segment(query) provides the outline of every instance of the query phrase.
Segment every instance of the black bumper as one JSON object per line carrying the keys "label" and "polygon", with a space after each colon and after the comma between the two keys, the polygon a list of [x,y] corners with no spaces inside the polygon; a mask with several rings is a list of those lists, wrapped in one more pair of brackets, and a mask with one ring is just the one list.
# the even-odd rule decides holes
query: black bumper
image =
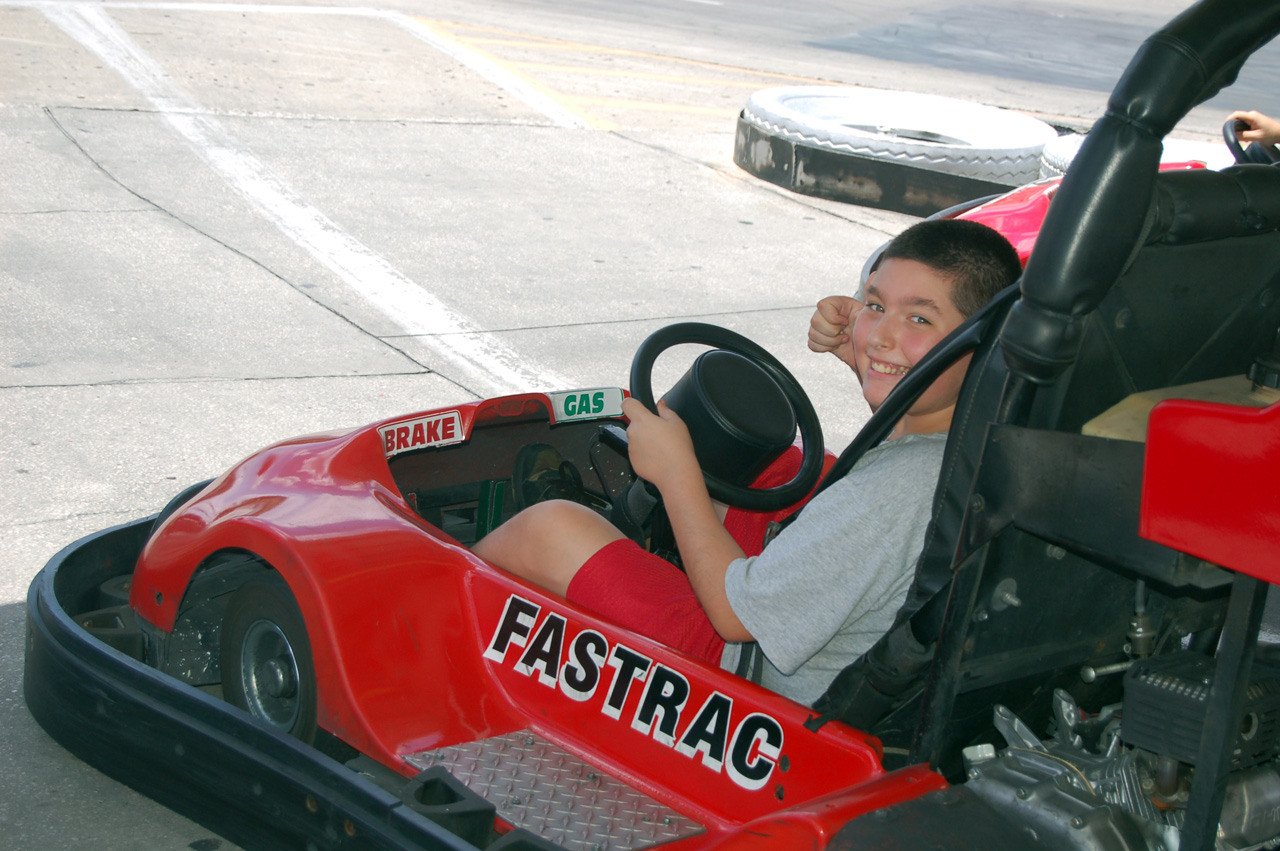
{"label": "black bumper", "polygon": [[28,592],[24,692],[31,713],[48,734],[82,761],[244,848],[314,848],[441,849],[475,851],[471,846],[402,803],[401,799],[322,753],[261,725],[240,711],[142,664],[92,637],[68,613],[89,609],[99,586],[107,579],[130,572],[153,524],[150,517],[90,535],[59,552],[33,580]]}

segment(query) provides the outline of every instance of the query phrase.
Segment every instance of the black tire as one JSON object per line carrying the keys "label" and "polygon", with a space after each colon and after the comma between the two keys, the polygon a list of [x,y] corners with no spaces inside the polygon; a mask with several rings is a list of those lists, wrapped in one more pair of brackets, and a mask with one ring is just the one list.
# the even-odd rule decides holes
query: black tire
{"label": "black tire", "polygon": [[304,620],[286,583],[274,572],[269,577],[248,581],[236,591],[228,604],[223,621],[220,650],[223,696],[225,700],[286,733],[307,743],[313,742],[317,728],[317,691],[312,654]]}

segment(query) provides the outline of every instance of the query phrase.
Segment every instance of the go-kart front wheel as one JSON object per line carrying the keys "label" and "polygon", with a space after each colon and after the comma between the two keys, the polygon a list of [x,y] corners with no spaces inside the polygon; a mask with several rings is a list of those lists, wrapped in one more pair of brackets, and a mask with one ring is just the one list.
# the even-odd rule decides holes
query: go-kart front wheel
{"label": "go-kart front wheel", "polygon": [[287,585],[277,574],[268,578],[249,581],[236,591],[227,607],[223,622],[220,650],[223,696],[226,701],[269,723],[283,732],[309,743],[314,739],[317,726],[317,691],[311,650],[303,618]]}

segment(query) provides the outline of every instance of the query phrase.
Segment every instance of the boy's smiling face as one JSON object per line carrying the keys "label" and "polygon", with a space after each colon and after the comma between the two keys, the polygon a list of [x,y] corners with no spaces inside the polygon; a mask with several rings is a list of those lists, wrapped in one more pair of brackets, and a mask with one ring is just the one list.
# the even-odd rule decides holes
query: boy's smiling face
{"label": "boy's smiling face", "polygon": [[[872,410],[876,410],[902,378],[934,345],[963,322],[964,318],[952,301],[952,280],[928,266],[915,260],[892,258],[883,262],[867,282],[865,304],[854,320],[852,334],[856,372],[862,384],[864,396]],[[948,427],[969,360],[967,355],[951,367],[924,393],[899,424],[893,435],[945,431]]]}

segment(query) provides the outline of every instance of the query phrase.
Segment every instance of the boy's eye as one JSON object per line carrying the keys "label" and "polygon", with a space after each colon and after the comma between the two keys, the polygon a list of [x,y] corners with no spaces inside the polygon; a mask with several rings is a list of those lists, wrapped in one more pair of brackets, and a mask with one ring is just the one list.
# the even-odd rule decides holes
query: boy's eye
{"label": "boy's eye", "polygon": [[914,323],[918,324],[927,325],[932,323],[926,318],[922,316],[918,315],[912,315],[910,320]]}
{"label": "boy's eye", "polygon": [[874,312],[878,312],[883,313],[884,309],[882,305],[872,302],[865,305],[866,309],[870,310]]}

